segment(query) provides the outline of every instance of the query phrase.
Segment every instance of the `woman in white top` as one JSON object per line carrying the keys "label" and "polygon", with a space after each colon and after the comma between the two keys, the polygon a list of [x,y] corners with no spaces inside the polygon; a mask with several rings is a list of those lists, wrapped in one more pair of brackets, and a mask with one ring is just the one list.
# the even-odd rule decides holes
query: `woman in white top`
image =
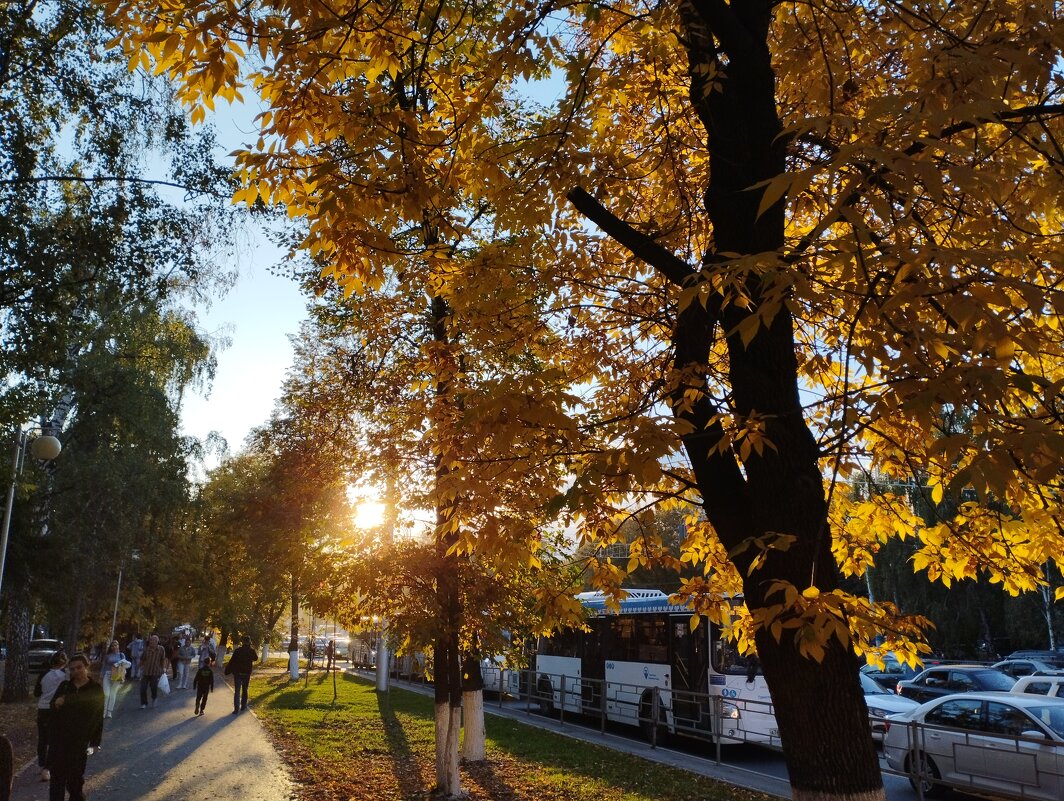
{"label": "woman in white top", "polygon": [[118,640],[113,640],[101,663],[101,674],[105,700],[104,718],[111,718],[119,688],[124,681],[127,670],[132,664],[120,650],[120,646]]}
{"label": "woman in white top", "polygon": [[51,658],[49,670],[41,675],[37,682],[35,693],[37,697],[37,755],[42,781],[49,781],[48,758],[49,737],[53,712],[51,708],[53,697],[60,684],[68,678],[66,670],[67,656],[63,651],[57,651]]}

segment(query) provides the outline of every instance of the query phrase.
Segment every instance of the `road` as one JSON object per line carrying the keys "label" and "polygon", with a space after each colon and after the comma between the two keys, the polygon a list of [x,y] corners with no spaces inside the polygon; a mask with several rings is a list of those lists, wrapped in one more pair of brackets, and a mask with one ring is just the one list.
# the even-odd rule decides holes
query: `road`
{"label": "road", "polygon": [[[155,707],[141,710],[135,681],[123,686],[113,718],[106,720],[101,751],[88,758],[85,789],[87,797],[123,801],[184,801],[189,798],[250,799],[257,801],[287,801],[295,797],[287,770],[252,710],[232,715],[232,694],[219,673],[204,716],[193,716],[194,691],[177,689],[168,696],[161,695]],[[47,801],[48,784],[40,780],[35,761],[24,767],[15,780],[12,801]]]}

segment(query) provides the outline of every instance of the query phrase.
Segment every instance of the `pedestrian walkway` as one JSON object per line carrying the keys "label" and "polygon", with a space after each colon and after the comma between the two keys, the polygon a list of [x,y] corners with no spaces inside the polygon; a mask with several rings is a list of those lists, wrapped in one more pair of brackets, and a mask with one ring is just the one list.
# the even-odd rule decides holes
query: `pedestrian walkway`
{"label": "pedestrian walkway", "polygon": [[[195,693],[191,690],[174,690],[169,696],[160,696],[154,708],[140,709],[138,682],[128,682],[122,687],[113,718],[106,720],[101,750],[88,758],[85,789],[87,798],[114,801],[184,801],[191,798],[254,799],[258,801],[287,801],[294,796],[290,777],[262,726],[250,709],[236,715],[232,715],[232,690],[222,680],[221,674],[216,672],[216,686],[203,716],[193,716]],[[49,784],[41,781],[35,760],[23,768],[15,780],[12,801],[47,801]]]}

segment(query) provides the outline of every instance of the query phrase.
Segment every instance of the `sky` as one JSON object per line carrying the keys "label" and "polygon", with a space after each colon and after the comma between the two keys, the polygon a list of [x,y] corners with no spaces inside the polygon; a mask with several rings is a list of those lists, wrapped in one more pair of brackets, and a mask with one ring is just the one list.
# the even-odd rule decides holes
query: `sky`
{"label": "sky", "polygon": [[305,316],[305,300],[294,281],[271,274],[267,268],[279,260],[281,254],[266,242],[241,250],[236,265],[240,273],[236,286],[208,310],[196,309],[202,326],[211,335],[226,334],[232,345],[217,352],[217,374],[208,395],[190,389],[182,403],[182,433],[203,439],[215,430],[227,440],[230,452],[237,453],[250,429],[267,421],[279,396],[284,375],[292,361],[292,349],[288,336],[297,332],[299,324]]}
{"label": "sky", "polygon": [[[268,269],[282,260],[283,253],[255,231],[255,223],[249,222],[246,231],[236,232],[237,243],[234,258],[227,266],[239,272],[237,283],[224,298],[215,301],[209,309],[196,308],[201,327],[210,335],[228,335],[232,345],[217,351],[217,373],[208,392],[189,390],[182,402],[182,433],[204,440],[213,430],[226,439],[231,454],[239,451],[249,431],[268,420],[279,395],[284,376],[292,361],[292,348],[288,337],[298,331],[299,324],[305,317],[305,300],[294,281],[272,274]],[[221,102],[211,119],[219,141],[217,156],[224,163],[228,154],[256,136],[257,128],[253,121],[256,109],[240,104],[230,108]],[[218,459],[208,459],[208,466],[214,466]]]}

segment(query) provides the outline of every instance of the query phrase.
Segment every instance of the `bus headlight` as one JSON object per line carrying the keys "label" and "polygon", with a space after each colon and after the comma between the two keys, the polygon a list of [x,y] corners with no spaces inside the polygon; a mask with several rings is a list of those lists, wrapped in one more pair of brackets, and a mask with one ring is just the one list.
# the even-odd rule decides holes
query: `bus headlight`
{"label": "bus headlight", "polygon": [[725,719],[737,720],[741,717],[739,709],[736,705],[728,703],[723,703],[721,707],[722,717]]}

